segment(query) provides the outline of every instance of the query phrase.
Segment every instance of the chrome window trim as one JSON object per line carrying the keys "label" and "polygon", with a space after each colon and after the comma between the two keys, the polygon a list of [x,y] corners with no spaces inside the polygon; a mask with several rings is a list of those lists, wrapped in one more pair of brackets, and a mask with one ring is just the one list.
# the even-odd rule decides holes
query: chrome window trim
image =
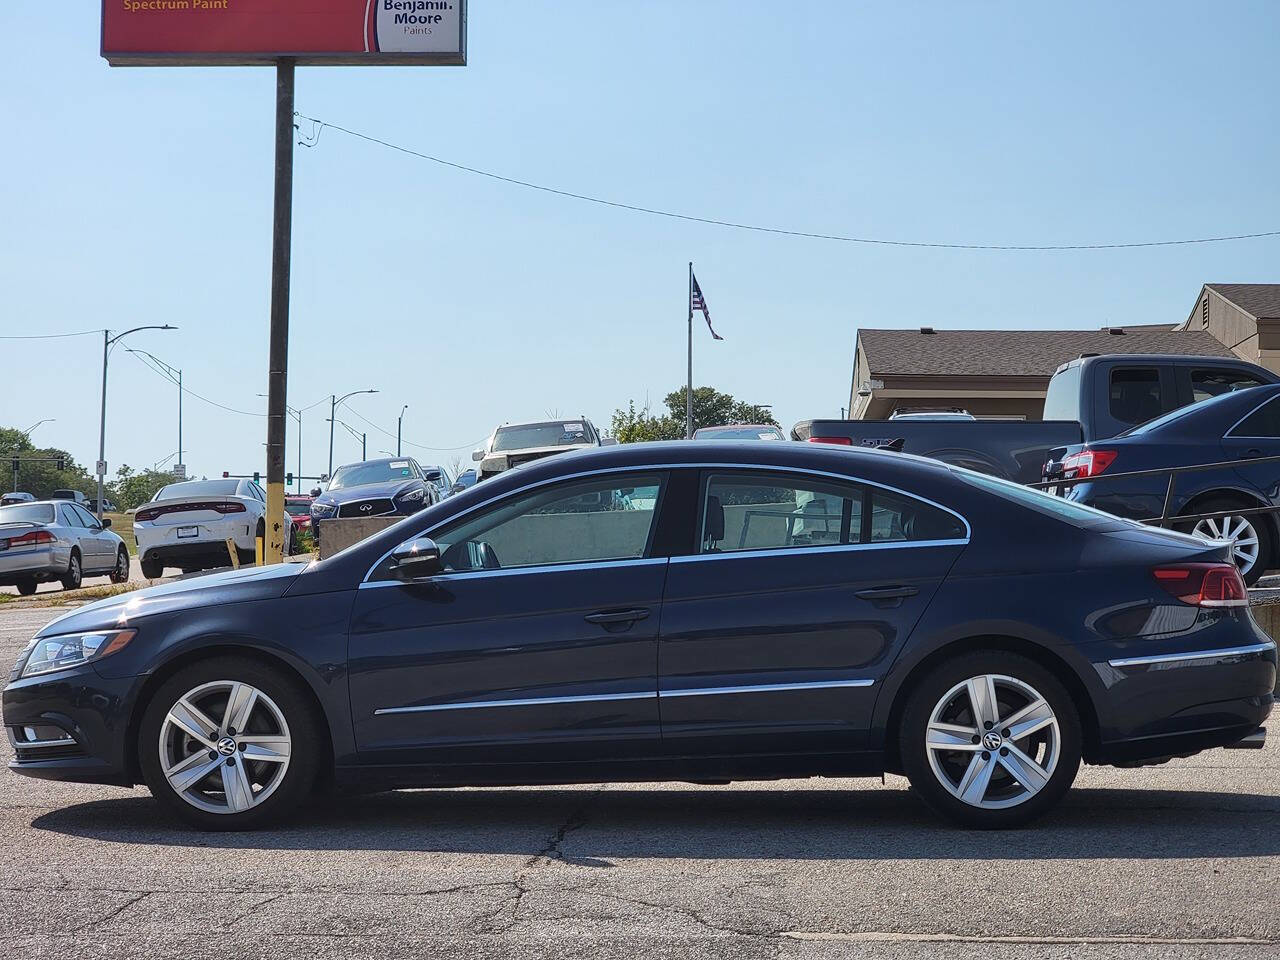
{"label": "chrome window trim", "polygon": [[[854,475],[805,467],[750,463],[704,462],[678,463],[658,462],[632,465],[623,465],[567,474],[531,483],[492,497],[408,536],[402,542],[427,535],[447,523],[451,523],[494,503],[530,490],[556,483],[606,474],[681,469],[757,470],[810,475],[863,484],[902,495],[933,506],[957,518],[964,526],[965,534],[964,538],[944,541],[906,541],[899,545],[914,546],[968,544],[972,534],[971,525],[965,517],[955,510],[928,498],[894,486]],[[359,586],[364,586],[377,568],[397,547],[392,547],[379,557],[368,569]],[[587,562],[593,566],[611,561]],[[360,544],[355,544],[346,549],[356,549]],[[686,558],[671,556],[672,561]]]}
{"label": "chrome window trim", "polygon": [[614,567],[666,564],[669,558],[663,557],[651,558],[642,557],[607,560],[535,565],[505,569],[455,571],[407,582],[398,580],[362,581],[356,589],[373,589],[386,587],[433,583],[437,581],[523,575],[550,572],[564,572],[585,569],[598,569]]}
{"label": "chrome window trim", "polygon": [[1276,650],[1276,643],[1268,641],[1237,647],[1196,651],[1174,654],[1162,654],[1109,660],[1108,665],[1114,668],[1200,660],[1218,660],[1233,657]]}
{"label": "chrome window trim", "polygon": [[558,696],[477,701],[458,701],[418,706],[383,707],[374,710],[374,716],[470,709],[591,702],[597,702],[753,693],[785,692],[812,689],[867,688],[875,683],[874,679],[861,678],[845,680],[779,683],[629,692],[609,694]]}
{"label": "chrome window trim", "polygon": [[914,541],[895,541],[880,543],[838,544],[817,544],[805,547],[787,547],[729,551],[721,553],[710,553],[669,557],[671,563],[694,562],[743,558],[762,558],[766,557],[852,551],[951,546],[965,545],[969,543],[969,538],[961,539]]}

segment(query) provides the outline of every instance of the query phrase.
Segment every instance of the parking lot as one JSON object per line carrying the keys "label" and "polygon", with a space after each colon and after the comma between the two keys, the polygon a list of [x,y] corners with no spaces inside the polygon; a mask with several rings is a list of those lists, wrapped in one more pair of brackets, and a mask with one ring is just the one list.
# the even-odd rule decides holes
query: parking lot
{"label": "parking lot", "polygon": [[[320,810],[302,811],[288,828],[249,834],[196,834],[164,819],[146,791],[40,782],[5,773],[0,782],[0,855],[9,903],[0,925],[9,956],[284,957],[516,956],[533,957],[975,956],[1038,957],[1271,957],[1280,945],[1280,830],[1280,750],[1274,742],[1264,751],[1215,751],[1160,767],[1131,770],[1085,768],[1065,805],[1033,829],[1003,833],[960,832],[940,824],[907,792],[904,780],[821,780],[708,787],[683,784],[584,785],[570,788],[413,791],[343,799]],[[10,658],[58,609],[0,609],[0,655]]]}

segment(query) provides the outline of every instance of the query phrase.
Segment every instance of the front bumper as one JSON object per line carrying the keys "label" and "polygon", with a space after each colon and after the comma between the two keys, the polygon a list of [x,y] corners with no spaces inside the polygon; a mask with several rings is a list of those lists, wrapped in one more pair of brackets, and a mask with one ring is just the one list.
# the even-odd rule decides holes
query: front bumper
{"label": "front bumper", "polygon": [[1232,745],[1256,733],[1272,712],[1276,687],[1277,650],[1276,644],[1249,621],[1252,631],[1236,644],[1211,647],[1186,636],[1162,651],[1127,651],[1092,664],[1107,691],[1104,708],[1099,709],[1100,742],[1097,761],[1111,763],[1125,763],[1193,754],[1205,749]]}
{"label": "front bumper", "polygon": [[91,663],[43,677],[34,677],[12,681],[3,692],[3,723],[16,756],[9,763],[10,771],[35,778],[128,786],[136,781],[126,758],[129,718],[143,677],[108,680],[100,676]]}

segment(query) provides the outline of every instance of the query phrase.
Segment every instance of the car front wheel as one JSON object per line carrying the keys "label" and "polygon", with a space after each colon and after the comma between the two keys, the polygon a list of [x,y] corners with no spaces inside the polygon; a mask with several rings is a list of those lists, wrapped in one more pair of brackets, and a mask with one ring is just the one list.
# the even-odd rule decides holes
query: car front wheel
{"label": "car front wheel", "polygon": [[67,573],[62,577],[61,582],[64,589],[69,590],[79,589],[82,584],[82,570],[80,557],[78,553],[73,551],[70,558]]}
{"label": "car front wheel", "polygon": [[116,564],[110,575],[110,582],[119,584],[127,582],[130,574],[130,564],[127,551],[123,547],[118,551]]}
{"label": "car front wheel", "polygon": [[913,788],[934,810],[966,827],[989,829],[1019,826],[1043,814],[1060,800],[1073,783],[1081,760],[1082,736],[1078,712],[1068,692],[1049,670],[1028,658],[999,651],[981,651],[956,657],[938,666],[915,688],[903,714],[899,744],[903,765]]}
{"label": "car front wheel", "polygon": [[204,660],[179,671],[159,688],[144,712],[137,746],[143,777],[156,799],[187,823],[205,830],[253,829],[277,821],[298,807],[313,787],[318,759],[315,711],[295,682],[279,671],[249,658],[229,657]]}

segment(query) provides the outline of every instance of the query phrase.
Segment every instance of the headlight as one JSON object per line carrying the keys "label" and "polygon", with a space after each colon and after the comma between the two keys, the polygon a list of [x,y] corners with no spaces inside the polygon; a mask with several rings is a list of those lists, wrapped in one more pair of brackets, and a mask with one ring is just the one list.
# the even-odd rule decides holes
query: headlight
{"label": "headlight", "polygon": [[336,510],[336,506],[331,504],[313,504],[310,511],[311,515],[316,518],[329,518]]}
{"label": "headlight", "polygon": [[57,671],[101,659],[124,648],[136,634],[135,630],[107,630],[101,631],[39,638],[32,643],[25,655],[20,674],[23,678]]}
{"label": "headlight", "polygon": [[415,501],[422,500],[424,496],[424,490],[420,488],[404,492],[397,498],[404,501]]}

